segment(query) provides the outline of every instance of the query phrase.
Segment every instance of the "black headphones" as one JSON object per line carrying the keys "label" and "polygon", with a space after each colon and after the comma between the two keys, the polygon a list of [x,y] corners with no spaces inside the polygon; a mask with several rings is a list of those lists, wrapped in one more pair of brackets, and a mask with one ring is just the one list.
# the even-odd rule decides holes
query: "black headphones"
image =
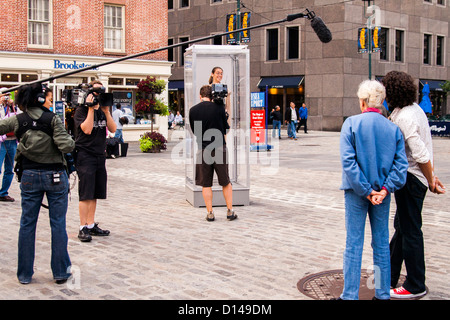
{"label": "black headphones", "polygon": [[43,105],[45,103],[46,99],[45,95],[45,91],[47,87],[43,85],[42,88],[42,92],[37,94],[37,102],[41,105]]}

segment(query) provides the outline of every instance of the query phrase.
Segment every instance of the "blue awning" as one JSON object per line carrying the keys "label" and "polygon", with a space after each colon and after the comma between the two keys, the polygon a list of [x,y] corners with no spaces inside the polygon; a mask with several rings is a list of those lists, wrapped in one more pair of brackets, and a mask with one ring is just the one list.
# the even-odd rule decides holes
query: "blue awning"
{"label": "blue awning", "polygon": [[171,90],[175,91],[178,90],[184,90],[184,80],[172,80],[174,81],[169,81],[168,87],[170,91]]}
{"label": "blue awning", "polygon": [[424,85],[427,83],[428,83],[431,92],[432,91],[443,91],[443,90],[440,85],[443,84],[444,84],[445,81],[441,80],[434,80],[420,79],[421,84]]}
{"label": "blue awning", "polygon": [[298,88],[304,80],[304,76],[283,76],[281,77],[265,77],[261,78],[258,84],[259,89],[260,88],[264,88],[267,86],[270,88]]}

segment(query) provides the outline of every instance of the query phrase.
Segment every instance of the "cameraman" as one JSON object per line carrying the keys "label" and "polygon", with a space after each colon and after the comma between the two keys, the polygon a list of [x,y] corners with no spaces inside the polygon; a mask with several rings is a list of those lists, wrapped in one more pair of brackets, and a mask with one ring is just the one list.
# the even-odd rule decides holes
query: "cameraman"
{"label": "cameraman", "polygon": [[195,181],[196,185],[202,186],[202,193],[205,203],[207,211],[206,221],[215,221],[214,214],[212,208],[212,203],[213,195],[212,188],[214,171],[216,172],[219,183],[222,187],[223,193],[227,207],[227,219],[231,221],[237,218],[232,208],[232,185],[229,179],[225,138],[226,131],[229,127],[227,121],[225,110],[221,104],[211,102],[212,96],[212,91],[210,85],[205,85],[200,90],[200,103],[192,107],[189,112],[189,119],[190,127],[196,138],[198,146],[196,165],[196,174]]}
{"label": "cameraman", "polygon": [[81,105],[76,108],[74,116],[75,131],[76,167],[79,180],[78,193],[79,191],[79,204],[80,226],[78,237],[82,242],[88,242],[92,240],[92,236],[109,236],[110,230],[102,230],[94,220],[97,202],[97,199],[106,199],[107,191],[107,175],[105,163],[106,159],[105,151],[106,147],[106,128],[110,132],[116,132],[116,125],[110,113],[110,106],[100,106],[97,101],[99,97],[98,89],[101,89],[103,85],[100,81],[96,80],[89,84],[93,90],[86,98],[86,105]]}

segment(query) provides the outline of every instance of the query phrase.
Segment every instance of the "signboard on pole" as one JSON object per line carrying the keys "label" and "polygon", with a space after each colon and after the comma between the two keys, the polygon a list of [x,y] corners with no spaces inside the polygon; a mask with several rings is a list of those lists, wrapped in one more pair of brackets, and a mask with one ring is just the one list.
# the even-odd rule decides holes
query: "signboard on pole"
{"label": "signboard on pole", "polygon": [[250,126],[251,130],[250,137],[250,144],[266,144],[266,123],[265,100],[265,92],[252,92],[251,95],[250,121]]}
{"label": "signboard on pole", "polygon": [[[370,49],[372,53],[380,52],[381,51],[380,42],[380,32],[381,28],[377,27],[370,29],[370,38],[369,35],[369,30],[367,27],[363,27],[358,29],[358,53],[368,53]],[[369,41],[371,41],[370,46],[369,48]]]}
{"label": "signboard on pole", "polygon": [[55,107],[54,111],[60,118],[63,124],[64,124],[65,118],[65,111],[64,102],[62,101],[56,101],[55,103]]}
{"label": "signboard on pole", "polygon": [[[226,20],[226,31],[229,32],[233,31],[237,29],[237,14],[228,14]],[[251,14],[249,11],[244,13],[240,13],[240,28],[246,28],[250,27],[250,22]],[[244,43],[248,43],[251,39],[249,30],[245,30],[240,32],[240,42]],[[237,38],[235,33],[231,33],[226,36],[227,44],[237,44],[239,40]]]}
{"label": "signboard on pole", "polygon": [[[226,31],[228,32],[236,30],[236,15],[234,14],[229,14],[227,15],[226,26]],[[226,38],[227,40],[227,44],[235,44],[238,42],[234,33],[229,33],[231,34],[227,34]]]}

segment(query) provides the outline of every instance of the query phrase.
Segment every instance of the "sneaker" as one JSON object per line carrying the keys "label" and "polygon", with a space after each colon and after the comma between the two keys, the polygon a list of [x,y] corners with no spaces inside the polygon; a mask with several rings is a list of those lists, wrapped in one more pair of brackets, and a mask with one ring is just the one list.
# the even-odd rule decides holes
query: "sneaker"
{"label": "sneaker", "polygon": [[234,213],[234,210],[232,210],[228,209],[227,214],[227,219],[230,221],[237,219],[238,216]]}
{"label": "sneaker", "polygon": [[214,213],[213,212],[209,212],[206,217],[206,220],[210,222],[214,221],[215,219]]}
{"label": "sneaker", "polygon": [[419,297],[424,295],[428,292],[425,291],[420,293],[415,294],[411,293],[402,286],[401,287],[393,289],[390,290],[390,292],[391,298],[406,299]]}
{"label": "sneaker", "polygon": [[95,223],[93,228],[87,228],[90,235],[95,236],[109,236],[110,232],[109,230],[104,230],[98,227],[98,223]]}
{"label": "sneaker", "polygon": [[83,227],[79,232],[78,237],[81,242],[89,242],[93,239],[92,238],[87,227]]}

